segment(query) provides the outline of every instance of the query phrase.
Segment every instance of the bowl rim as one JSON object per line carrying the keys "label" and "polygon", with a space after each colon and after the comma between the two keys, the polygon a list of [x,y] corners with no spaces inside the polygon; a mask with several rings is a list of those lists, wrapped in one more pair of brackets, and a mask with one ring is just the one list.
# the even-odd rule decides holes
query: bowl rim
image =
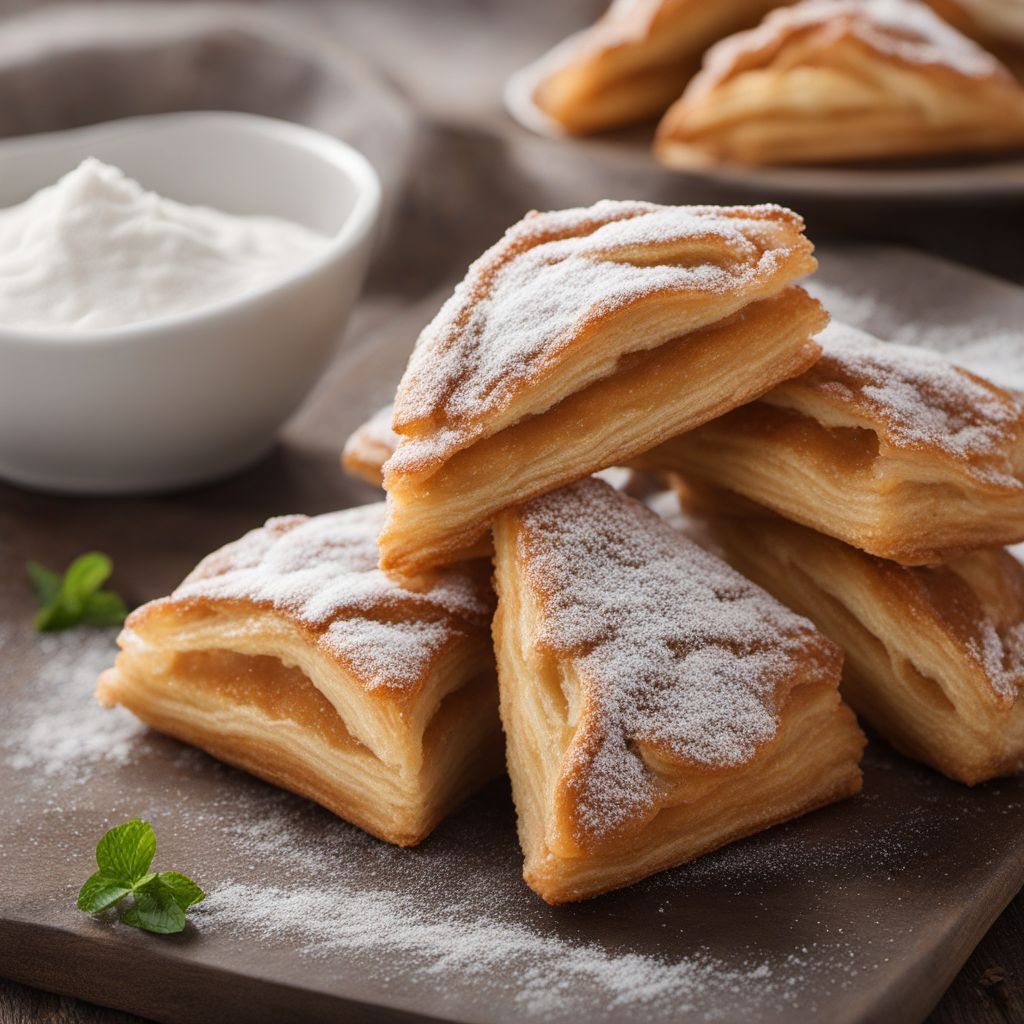
{"label": "bowl rim", "polygon": [[[175,332],[230,316],[246,306],[274,296],[321,271],[324,267],[345,257],[361,244],[377,225],[383,192],[377,171],[359,150],[339,139],[306,125],[247,112],[204,110],[133,116],[72,128],[0,139],[0,174],[4,159],[13,151],[58,148],[68,141],[159,132],[168,126],[213,123],[272,138],[277,142],[315,154],[346,177],[355,188],[353,207],[323,250],[255,290],[246,292],[187,310],[135,323],[80,331],[68,328],[40,328],[0,326],[0,344],[13,347],[85,349],[89,347],[154,340],[168,331]],[[42,182],[39,189],[53,182]]]}

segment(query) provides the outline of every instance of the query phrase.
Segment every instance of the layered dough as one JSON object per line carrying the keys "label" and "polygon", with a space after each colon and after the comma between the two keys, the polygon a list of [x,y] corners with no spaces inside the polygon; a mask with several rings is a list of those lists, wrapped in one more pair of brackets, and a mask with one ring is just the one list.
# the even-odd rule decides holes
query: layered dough
{"label": "layered dough", "polygon": [[876,555],[907,565],[941,562],[978,547],[1009,544],[1024,539],[1024,410],[1019,397],[925,350],[883,343],[854,328],[833,323],[818,338],[824,354],[814,367],[755,402],[654,449],[637,460],[644,468],[677,473],[734,491],[789,518]]}
{"label": "layered dough", "polygon": [[863,735],[837,693],[842,658],[836,647],[811,626],[632,499],[589,478],[504,513],[495,521],[495,578],[500,600],[494,623],[503,722],[528,884],[551,904],[577,900],[619,887],[859,790]]}
{"label": "layered dough", "polygon": [[819,304],[792,283],[815,266],[799,217],[779,207],[662,207],[647,203],[604,201],[591,208],[529,215],[479,260],[418,341],[397,392],[393,425],[401,440],[384,473],[390,514],[381,539],[381,567],[403,577],[465,557],[485,539],[490,521],[501,510],[610,465],[626,463],[641,452],[751,400],[814,363],[821,351],[811,339],[827,319]]}
{"label": "layered dough", "polygon": [[860,716],[899,750],[957,780],[971,784],[1024,770],[1024,567],[1007,551],[996,547],[972,552],[941,567],[904,567],[866,554],[841,542],[724,496],[704,494],[701,499],[704,512],[715,512],[702,525],[734,566],[796,611],[806,615],[845,650],[842,695]]}
{"label": "layered dough", "polygon": [[718,162],[761,165],[846,162],[998,151],[1024,147],[1024,91],[999,61],[916,0],[805,0],[795,6],[773,11],[758,28],[726,39],[708,52],[703,68],[664,117],[656,134],[655,153],[666,164],[683,168]]}
{"label": "layered dough", "polygon": [[725,36],[754,24],[781,0],[616,0],[595,25],[560,44],[530,70],[538,77],[533,89],[533,102],[565,130],[576,135],[606,130],[657,116],[675,100],[699,66],[704,49]]}
{"label": "layered dough", "polygon": [[493,657],[488,630],[493,602],[486,565],[458,565],[421,581],[416,591],[396,585],[378,570],[376,537],[384,521],[383,503],[310,518],[295,515],[276,519],[204,559],[171,596],[151,602],[131,614],[122,633],[115,667],[101,675],[96,695],[104,706],[122,704],[151,726],[203,749],[220,759],[309,798],[378,837],[404,846],[420,842],[457,803],[502,770],[502,752]]}

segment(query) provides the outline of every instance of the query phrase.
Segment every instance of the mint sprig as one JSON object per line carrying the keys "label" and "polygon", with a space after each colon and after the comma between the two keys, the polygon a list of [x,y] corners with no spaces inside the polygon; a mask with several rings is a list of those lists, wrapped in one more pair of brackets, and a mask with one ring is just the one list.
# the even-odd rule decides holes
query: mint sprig
{"label": "mint sprig", "polygon": [[154,873],[150,871],[156,848],[155,832],[149,822],[133,819],[108,831],[97,844],[96,855],[98,869],[83,885],[78,895],[77,907],[84,912],[97,913],[110,909],[130,895],[133,902],[121,908],[120,919],[125,924],[151,932],[166,934],[181,932],[186,924],[186,913],[189,908],[204,899],[205,893],[186,875],[172,871]]}
{"label": "mint sprig", "polygon": [[122,598],[113,591],[101,589],[112,573],[113,566],[108,556],[99,552],[90,552],[77,557],[67,569],[62,578],[54,571],[36,562],[27,562],[27,569],[39,608],[34,619],[35,628],[40,631],[58,631],[80,624],[99,626],[122,625],[128,610]]}

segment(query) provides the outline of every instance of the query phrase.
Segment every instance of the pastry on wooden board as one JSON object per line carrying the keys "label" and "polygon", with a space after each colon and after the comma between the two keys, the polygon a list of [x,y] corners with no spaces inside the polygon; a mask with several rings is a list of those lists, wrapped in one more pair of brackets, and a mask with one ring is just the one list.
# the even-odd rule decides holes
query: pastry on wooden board
{"label": "pastry on wooden board", "polygon": [[1004,548],[979,549],[939,567],[906,567],[865,553],[835,539],[783,519],[742,499],[697,487],[684,488],[684,503],[699,507],[701,529],[737,569],[799,613],[809,616],[845,653],[841,694],[862,719],[905,755],[930,765],[955,780],[972,784],[1024,770],[1024,566]]}
{"label": "pastry on wooden board", "polygon": [[594,25],[559,44],[534,66],[544,69],[533,89],[532,101],[565,131],[577,135],[606,130],[658,116],[674,101],[700,65],[702,53],[711,43],[754,24],[781,0],[616,0]]}
{"label": "pastry on wooden board", "polygon": [[115,666],[100,677],[96,694],[103,705],[122,704],[155,729],[202,748],[218,758],[315,801],[379,838],[402,845],[418,844],[460,801],[503,770],[503,752],[489,627],[493,604],[487,564],[451,566],[413,592],[389,580],[378,568],[376,538],[385,517],[382,503],[314,517],[279,517],[205,558],[171,596],[147,603],[128,617]]}
{"label": "pastry on wooden board", "polygon": [[1021,397],[957,366],[929,350],[884,343],[855,328],[833,322],[818,337],[824,355],[811,369],[754,402],[656,448],[636,460],[644,469],[674,472],[734,491],[785,516],[878,556],[910,565],[945,561],[978,547],[1009,544],[1024,539],[1024,408]]}
{"label": "pastry on wooden board", "polygon": [[640,202],[603,201],[592,207],[528,215],[470,267],[467,276],[419,338],[396,394],[393,426],[401,439],[384,472],[389,514],[381,541],[381,568],[398,576],[413,576],[433,566],[463,559],[485,541],[492,518],[503,509],[612,465],[624,465],[639,453],[749,401],[814,364],[821,350],[812,339],[828,319],[820,305],[793,283],[816,266],[799,217],[781,207],[668,207]]}
{"label": "pastry on wooden board", "polygon": [[796,615],[635,501],[598,480],[586,479],[501,514],[495,524],[495,578],[499,601],[494,626],[503,722],[528,884],[551,904],[578,900],[626,885],[762,829],[859,791],[863,737],[852,713],[838,698],[841,652],[805,619]]}
{"label": "pastry on wooden board", "polygon": [[808,0],[771,12],[757,28],[725,39],[706,54],[704,65],[659,124],[654,145],[655,154],[667,165],[683,168],[718,163],[757,165],[821,164],[996,152],[1024,148],[1024,90],[995,57],[953,28],[918,0]]}

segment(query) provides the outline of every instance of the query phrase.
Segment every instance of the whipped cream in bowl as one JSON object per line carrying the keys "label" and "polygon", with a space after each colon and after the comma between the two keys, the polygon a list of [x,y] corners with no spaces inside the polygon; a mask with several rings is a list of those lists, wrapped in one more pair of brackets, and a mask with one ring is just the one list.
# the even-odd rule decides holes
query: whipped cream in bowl
{"label": "whipped cream in bowl", "polygon": [[239,113],[187,113],[128,119],[94,127],[0,142],[0,477],[29,486],[76,493],[123,493],[173,489],[213,479],[252,462],[272,446],[278,429],[311,390],[337,346],[369,261],[380,200],[378,177],[360,154],[333,138],[300,126]]}

